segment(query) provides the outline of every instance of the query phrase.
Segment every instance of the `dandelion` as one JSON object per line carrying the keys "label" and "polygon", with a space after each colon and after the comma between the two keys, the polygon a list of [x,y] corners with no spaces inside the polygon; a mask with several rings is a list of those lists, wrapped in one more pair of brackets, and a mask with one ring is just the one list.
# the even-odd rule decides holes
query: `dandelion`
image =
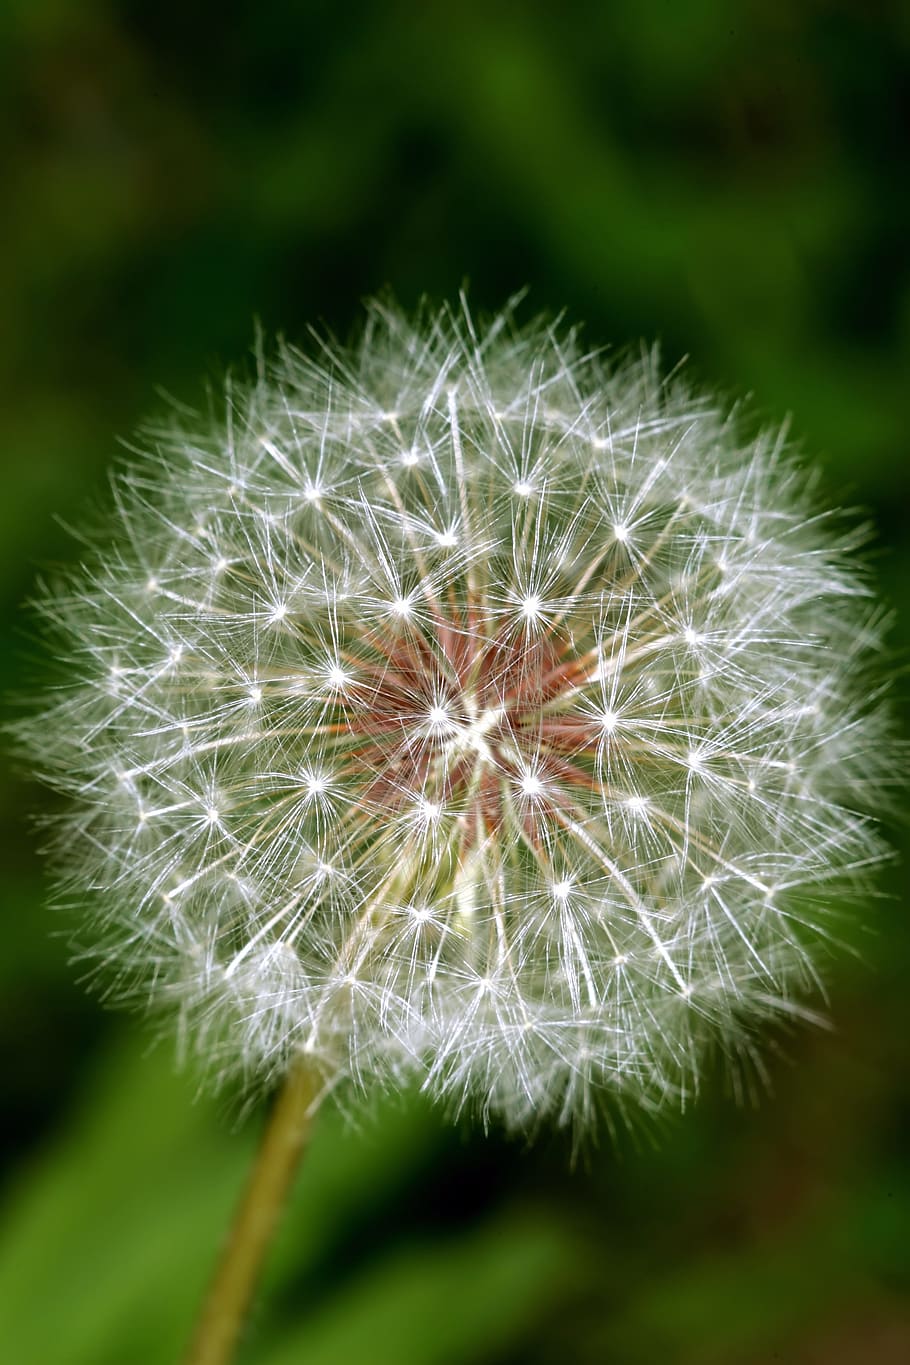
{"label": "dandelion", "polygon": [[510,308],[479,329],[465,307],[408,318],[376,303],[353,349],[323,343],[315,360],[286,347],[245,391],[230,390],[224,419],[155,431],[150,452],[116,476],[116,538],[42,600],[66,667],[61,689],[19,732],[49,782],[73,799],[59,826],[59,868],[70,891],[89,890],[107,987],[178,1014],[179,1033],[217,1075],[309,1078],[285,1104],[293,1129],[328,1087],[420,1081],[430,1094],[525,1130],[547,1118],[586,1131],[600,1108],[631,1115],[683,1106],[713,1050],[747,1060],[767,1023],[807,1015],[838,899],[862,889],[883,851],[869,813],[881,799],[889,728],[869,682],[883,623],[851,554],[862,535],[818,514],[810,480],[775,431],[747,439],[738,419],[645,356],[611,366],[558,326],[517,326]]}

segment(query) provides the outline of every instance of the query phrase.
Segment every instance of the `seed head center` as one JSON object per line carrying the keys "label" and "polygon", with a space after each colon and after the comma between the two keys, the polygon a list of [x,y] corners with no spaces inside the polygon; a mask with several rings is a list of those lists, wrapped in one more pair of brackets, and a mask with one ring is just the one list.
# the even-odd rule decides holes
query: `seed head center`
{"label": "seed head center", "polygon": [[[439,811],[433,830],[450,815],[459,817],[476,833],[518,824],[536,845],[543,836],[541,821],[559,817],[557,802],[569,809],[572,786],[591,787],[596,751],[604,735],[593,715],[577,707],[577,694],[591,672],[578,648],[578,633],[503,627],[501,619],[475,608],[433,620],[404,619],[395,633],[363,633],[350,657],[360,661],[346,672],[344,688],[336,687],[333,700],[343,716],[348,775],[360,791],[355,803],[365,811],[422,811],[428,801]],[[427,822],[415,817],[421,831]]]}

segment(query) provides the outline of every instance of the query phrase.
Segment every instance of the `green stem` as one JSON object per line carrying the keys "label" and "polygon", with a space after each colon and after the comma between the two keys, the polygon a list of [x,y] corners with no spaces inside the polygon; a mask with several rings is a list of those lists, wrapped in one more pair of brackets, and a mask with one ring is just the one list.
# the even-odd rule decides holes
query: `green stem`
{"label": "green stem", "polygon": [[238,1344],[268,1248],[270,1244],[311,1129],[313,1106],[320,1084],[311,1067],[299,1060],[291,1069],[275,1101],[262,1140],[201,1313],[184,1365],[230,1365]]}

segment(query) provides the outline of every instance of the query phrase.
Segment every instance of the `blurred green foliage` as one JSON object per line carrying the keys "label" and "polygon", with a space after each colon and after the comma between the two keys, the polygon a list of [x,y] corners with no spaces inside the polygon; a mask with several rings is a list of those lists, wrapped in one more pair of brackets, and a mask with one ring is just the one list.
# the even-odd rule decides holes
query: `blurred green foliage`
{"label": "blurred green foliage", "polygon": [[[0,138],[5,203],[0,220],[0,562],[3,666],[9,692],[24,693],[42,670],[19,607],[40,564],[79,553],[54,513],[78,522],[87,493],[101,495],[114,446],[155,403],[156,386],[184,401],[205,402],[200,380],[245,359],[256,319],[297,339],[314,318],[346,332],[364,295],[388,284],[403,302],[451,296],[465,280],[479,309],[530,283],[529,309],[567,307],[595,344],[660,337],[669,362],[687,353],[695,374],[758,395],[759,416],[793,416],[800,443],[819,456],[828,493],[867,506],[879,528],[878,574],[899,615],[894,648],[906,658],[910,617],[907,397],[910,350],[909,180],[902,144],[910,112],[909,11],[881,0],[763,0],[497,5],[311,4],[7,0],[0,10]],[[910,1359],[910,1178],[900,1137],[909,1112],[906,991],[910,950],[900,868],[893,870],[887,900],[859,908],[831,974],[831,1034],[797,1034],[770,1054],[772,1095],[738,1108],[716,1083],[693,1113],[651,1138],[595,1149],[574,1172],[558,1137],[532,1149],[448,1124],[416,1097],[380,1102],[360,1128],[324,1117],[277,1246],[242,1358],[250,1365],[461,1365],[883,1363]],[[258,1121],[229,1100],[202,1100],[141,1023],[104,1013],[76,981],[22,817],[43,795],[10,773],[0,786],[5,871],[0,993],[6,1164],[0,1237],[0,1358],[14,1365],[162,1365],[176,1358],[254,1144]]]}

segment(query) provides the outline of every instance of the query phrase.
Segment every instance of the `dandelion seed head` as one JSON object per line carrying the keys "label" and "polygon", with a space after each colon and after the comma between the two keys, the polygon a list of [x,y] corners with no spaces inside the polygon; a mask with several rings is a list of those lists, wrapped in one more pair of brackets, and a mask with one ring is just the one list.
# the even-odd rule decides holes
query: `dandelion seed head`
{"label": "dandelion seed head", "polygon": [[883,624],[845,534],[817,516],[802,472],[773,430],[747,440],[726,413],[645,356],[612,367],[545,323],[519,327],[509,310],[482,328],[462,310],[407,317],[377,303],[360,343],[307,358],[287,349],[243,392],[234,387],[223,418],[156,433],[154,452],[119,475],[116,547],[47,592],[43,608],[59,639],[64,682],[19,729],[20,742],[71,803],[59,826],[59,875],[72,894],[90,893],[100,962],[123,988],[181,1014],[181,1029],[216,1072],[274,1077],[302,1050],[334,1078],[393,1085],[411,1073],[435,1096],[529,1128],[546,1116],[584,1129],[601,1100],[631,1114],[672,1108],[693,1092],[710,1048],[749,1057],[760,1028],[804,1011],[839,901],[863,889],[883,850],[874,826],[892,754],[887,716],[871,698]]}

